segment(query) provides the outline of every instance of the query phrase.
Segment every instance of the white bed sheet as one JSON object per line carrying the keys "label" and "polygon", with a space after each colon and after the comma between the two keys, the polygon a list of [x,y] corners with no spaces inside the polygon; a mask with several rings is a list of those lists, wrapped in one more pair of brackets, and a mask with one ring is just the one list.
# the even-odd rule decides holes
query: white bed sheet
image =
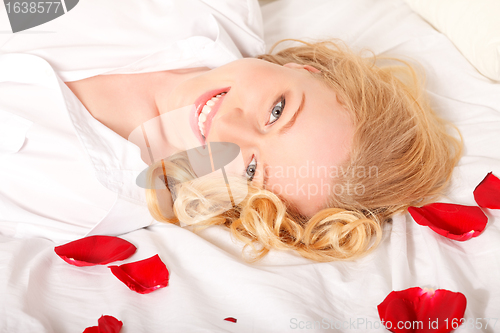
{"label": "white bed sheet", "polygon": [[[122,332],[326,332],[335,330],[324,328],[302,329],[308,322],[319,321],[344,325],[343,332],[386,332],[384,328],[370,329],[366,322],[379,322],[377,307],[389,292],[416,286],[462,292],[467,298],[466,318],[500,318],[500,211],[487,210],[489,222],[483,235],[465,242],[456,242],[437,235],[428,228],[417,225],[408,214],[396,216],[392,224],[386,226],[384,240],[375,252],[356,262],[313,263],[292,253],[272,251],[263,261],[250,265],[240,258],[242,245],[232,240],[227,229],[215,227],[209,228],[198,234],[176,226],[157,225],[121,236],[137,246],[138,251],[124,262],[133,262],[158,254],[171,272],[170,285],[145,296],[132,292],[112,275],[107,267],[75,267],[64,262],[53,251],[55,243],[44,239],[25,240],[0,237],[0,332],[82,332],[86,327],[95,325],[101,314],[113,315],[124,323]],[[500,177],[500,86],[481,76],[465,59],[447,38],[428,25],[401,0],[308,0],[276,1],[262,6],[267,45],[281,38],[314,38],[339,37],[355,48],[368,48],[377,53],[386,52],[392,56],[412,57],[421,63],[427,72],[427,86],[433,105],[442,116],[454,122],[464,135],[465,153],[454,173],[452,187],[444,201],[474,206],[472,191],[489,171]],[[500,322],[493,328],[491,320],[488,329],[459,328],[457,332],[500,332]],[[237,318],[237,323],[223,321],[227,317]]]}

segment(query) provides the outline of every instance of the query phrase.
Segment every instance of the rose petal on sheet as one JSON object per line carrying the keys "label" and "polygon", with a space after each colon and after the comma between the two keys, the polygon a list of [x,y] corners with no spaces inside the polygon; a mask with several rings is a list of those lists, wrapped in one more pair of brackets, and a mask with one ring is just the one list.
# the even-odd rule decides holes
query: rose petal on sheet
{"label": "rose petal on sheet", "polygon": [[475,206],[468,206],[444,203],[433,203],[419,208],[415,207],[410,207],[407,209],[417,224],[427,226],[437,233],[448,238],[459,241],[465,241],[473,237],[479,236],[483,231],[488,221],[487,217],[479,207]]}
{"label": "rose petal on sheet", "polygon": [[86,328],[83,333],[118,333],[121,329],[123,325],[123,323],[114,317],[108,315],[104,315],[99,318],[98,322],[98,326],[94,326]]}
{"label": "rose petal on sheet", "polygon": [[116,277],[125,284],[132,290],[142,294],[146,294],[167,286],[169,279],[169,272],[165,264],[161,261],[160,256],[156,255],[147,259],[118,266],[108,266]]}
{"label": "rose petal on sheet", "polygon": [[476,202],[480,207],[494,209],[500,209],[500,179],[498,178],[490,172],[486,176],[475,189],[473,193]]}
{"label": "rose petal on sheet", "polygon": [[101,333],[118,333],[121,329],[123,325],[123,323],[114,317],[112,316],[107,315],[103,315],[98,321],[98,325],[99,331]]}
{"label": "rose petal on sheet", "polygon": [[420,286],[399,291],[392,291],[377,308],[381,320],[389,331],[394,332],[421,332],[446,333],[458,328],[464,315],[467,303],[466,298],[462,293],[455,293],[445,289],[431,290],[421,289]]}
{"label": "rose petal on sheet", "polygon": [[83,238],[54,248],[54,250],[58,256],[68,263],[79,267],[83,266],[104,265],[115,261],[128,259],[136,251],[136,247],[128,241],[117,237],[97,235]]}
{"label": "rose petal on sheet", "polygon": [[115,261],[128,259],[136,251],[136,247],[126,240],[112,236],[107,236],[97,235],[83,238],[54,248],[54,251],[64,260],[68,263],[77,266],[81,266],[104,265]]}
{"label": "rose petal on sheet", "polygon": [[237,319],[232,317],[228,317],[223,320],[231,322],[236,323],[237,321]]}

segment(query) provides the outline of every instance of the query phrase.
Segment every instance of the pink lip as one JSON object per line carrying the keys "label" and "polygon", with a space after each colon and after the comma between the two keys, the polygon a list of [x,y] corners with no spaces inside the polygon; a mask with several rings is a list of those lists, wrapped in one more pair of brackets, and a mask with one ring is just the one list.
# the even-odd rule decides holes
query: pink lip
{"label": "pink lip", "polygon": [[[230,89],[230,87],[221,88],[209,91],[201,95],[195,102],[195,109],[193,109],[190,115],[190,124],[194,134],[203,146],[206,143],[201,134],[198,125],[198,119],[201,112],[203,108],[207,101],[219,94],[225,92],[227,93]],[[205,139],[209,135],[211,124],[213,118],[217,112],[225,95],[224,95],[216,102],[208,116],[205,122]]]}

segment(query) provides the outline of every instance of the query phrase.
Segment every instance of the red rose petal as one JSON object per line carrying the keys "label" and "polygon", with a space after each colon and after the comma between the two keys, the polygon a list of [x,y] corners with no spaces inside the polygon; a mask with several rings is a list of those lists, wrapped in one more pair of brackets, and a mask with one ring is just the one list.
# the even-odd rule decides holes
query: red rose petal
{"label": "red rose petal", "polygon": [[392,291],[377,308],[379,313],[380,318],[384,323],[387,329],[393,332],[422,332],[445,333],[452,331],[458,327],[464,315],[467,301],[465,296],[461,293],[457,293],[442,289],[434,291],[427,291],[417,287],[399,291]]}
{"label": "red rose petal", "polygon": [[476,203],[481,207],[493,209],[500,209],[500,179],[498,178],[490,172],[487,175],[475,189],[473,193]]}
{"label": "red rose petal", "polygon": [[483,231],[488,221],[487,217],[479,207],[475,206],[468,206],[444,203],[434,203],[419,208],[415,207],[409,207],[408,210],[415,221],[420,225],[427,226],[437,233],[448,238],[459,241],[464,241],[480,235]]}
{"label": "red rose petal", "polygon": [[91,236],[80,239],[54,248],[54,251],[65,261],[70,264],[77,266],[82,266],[103,265],[112,262],[129,258],[136,250],[136,246],[125,240],[117,237],[107,236],[101,236]]}
{"label": "red rose petal", "polygon": [[228,317],[223,320],[228,321],[235,323],[237,322],[237,319],[232,317]]}
{"label": "red rose petal", "polygon": [[132,290],[142,294],[147,294],[157,289],[165,287],[168,285],[169,277],[169,272],[165,265],[161,260],[158,255],[153,256],[153,257],[143,260],[118,266],[108,266],[116,277],[125,284]]}
{"label": "red rose petal", "polygon": [[89,327],[84,330],[83,333],[100,333],[99,330],[98,326],[91,326],[93,327]]}
{"label": "red rose petal", "polygon": [[98,322],[98,326],[94,326],[86,328],[83,333],[118,333],[121,329],[123,325],[123,323],[117,319],[112,316],[104,315],[99,318]]}
{"label": "red rose petal", "polygon": [[117,319],[112,316],[104,315],[98,320],[98,324],[99,332],[102,333],[118,333],[121,329],[123,325],[123,323]]}

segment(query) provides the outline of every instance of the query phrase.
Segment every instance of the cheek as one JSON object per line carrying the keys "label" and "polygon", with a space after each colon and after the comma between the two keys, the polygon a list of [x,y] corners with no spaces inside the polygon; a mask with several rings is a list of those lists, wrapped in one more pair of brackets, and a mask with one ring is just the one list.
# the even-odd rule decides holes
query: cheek
{"label": "cheek", "polygon": [[236,68],[232,73],[235,83],[243,87],[254,87],[259,92],[264,94],[270,89],[283,88],[284,83],[288,83],[291,79],[287,76],[287,72],[283,70],[283,67],[263,61],[259,61],[258,63],[244,64],[246,65]]}
{"label": "cheek", "polygon": [[[234,73],[234,81],[235,87],[239,90],[248,90],[253,92],[251,93],[256,93],[266,88],[266,83],[267,85],[268,80],[266,72],[260,69],[256,69],[244,68]],[[257,91],[254,90],[257,89]]]}

